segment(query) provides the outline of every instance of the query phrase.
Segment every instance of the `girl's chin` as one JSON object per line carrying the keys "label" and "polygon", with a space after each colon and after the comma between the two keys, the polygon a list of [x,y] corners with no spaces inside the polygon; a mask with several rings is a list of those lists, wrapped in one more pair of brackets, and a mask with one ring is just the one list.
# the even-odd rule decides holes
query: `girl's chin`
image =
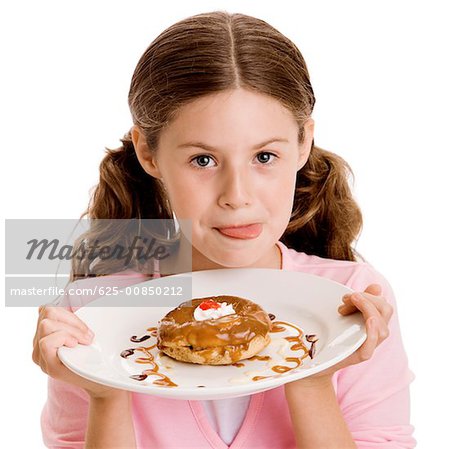
{"label": "girl's chin", "polygon": [[263,256],[261,249],[265,246],[262,240],[262,235],[254,239],[237,239],[225,237],[219,234],[219,231],[214,230],[214,238],[210,239],[205,234],[200,244],[194,245],[193,250],[193,259],[194,265],[198,265],[194,261],[197,260],[199,266],[206,266],[210,269],[214,264],[224,268],[236,268],[249,267],[256,264]]}
{"label": "girl's chin", "polygon": [[210,260],[219,265],[225,268],[236,268],[247,267],[252,265],[256,263],[258,259],[258,255],[253,251],[244,251],[244,250],[236,252],[235,248],[231,254],[226,252],[217,253],[215,250],[210,256]]}

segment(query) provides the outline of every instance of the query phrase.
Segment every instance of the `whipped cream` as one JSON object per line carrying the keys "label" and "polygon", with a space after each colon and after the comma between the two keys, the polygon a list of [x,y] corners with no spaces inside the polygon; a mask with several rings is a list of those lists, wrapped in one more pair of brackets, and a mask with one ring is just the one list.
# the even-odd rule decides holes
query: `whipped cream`
{"label": "whipped cream", "polygon": [[235,314],[236,313],[233,308],[232,304],[228,304],[225,302],[221,302],[219,308],[209,308],[205,310],[201,309],[199,305],[194,311],[194,316],[195,320],[200,321],[211,319],[217,319],[227,315]]}

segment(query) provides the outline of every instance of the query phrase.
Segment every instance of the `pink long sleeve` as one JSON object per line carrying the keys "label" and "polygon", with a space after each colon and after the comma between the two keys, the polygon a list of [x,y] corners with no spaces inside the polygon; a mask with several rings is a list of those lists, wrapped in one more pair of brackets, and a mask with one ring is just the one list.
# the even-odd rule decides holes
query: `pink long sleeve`
{"label": "pink long sleeve", "polygon": [[89,403],[89,398],[86,392],[80,388],[73,386],[69,384],[49,377],[48,380],[48,398],[41,415],[41,424],[44,442],[47,447],[53,449],[71,448],[76,449],[80,449],[84,448],[85,436]]}
{"label": "pink long sleeve", "polygon": [[393,291],[387,280],[368,264],[361,267],[351,286],[354,290],[363,291],[371,283],[379,283],[383,289],[383,295],[394,308],[394,314],[390,323],[390,336],[379,346],[370,360],[344,369],[337,373],[335,379],[338,400],[345,419],[359,449],[377,448],[388,449],[409,449],[415,447],[415,440],[412,436],[413,428],[410,424],[409,409],[410,411],[409,386],[414,377],[408,367],[408,361],[403,346]]}

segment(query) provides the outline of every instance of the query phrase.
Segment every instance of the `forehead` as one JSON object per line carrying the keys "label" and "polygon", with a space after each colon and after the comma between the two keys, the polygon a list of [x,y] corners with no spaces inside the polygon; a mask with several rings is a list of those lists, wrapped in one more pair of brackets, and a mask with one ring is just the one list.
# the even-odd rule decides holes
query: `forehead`
{"label": "forehead", "polygon": [[221,143],[229,141],[231,145],[238,142],[246,142],[251,145],[262,140],[266,137],[279,136],[288,139],[295,138],[298,133],[298,125],[292,113],[274,98],[261,94],[242,89],[236,89],[202,97],[180,108],[175,117],[161,134],[161,143],[180,144],[184,141],[201,139],[213,145],[220,140]]}

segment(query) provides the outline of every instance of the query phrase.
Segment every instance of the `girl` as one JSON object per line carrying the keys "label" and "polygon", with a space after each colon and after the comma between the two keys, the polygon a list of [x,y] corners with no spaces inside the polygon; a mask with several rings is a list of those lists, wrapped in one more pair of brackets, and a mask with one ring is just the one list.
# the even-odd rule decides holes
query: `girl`
{"label": "girl", "polygon": [[[252,396],[218,401],[187,401],[166,399],[109,388],[86,380],[69,371],[57,358],[58,347],[91,343],[93,334],[75,314],[63,307],[41,307],[34,342],[33,360],[49,375],[48,399],[42,414],[43,439],[48,447],[143,448],[357,448],[411,448],[415,446],[409,419],[409,384],[412,379],[401,340],[394,296],[388,283],[371,265],[358,259],[352,245],[362,226],[361,215],[347,184],[348,166],[341,158],[314,145],[314,122],[311,117],[315,100],[304,59],[293,42],[265,22],[245,15],[214,12],[190,17],[167,28],[147,49],[137,64],[131,83],[129,102],[134,124],[117,150],[108,150],[100,168],[100,180],[86,214],[91,218],[183,218],[192,222],[191,243],[181,232],[178,253],[192,248],[192,271],[223,268],[254,267],[301,271],[323,276],[347,285],[358,293],[343,297],[340,314],[361,312],[365,320],[368,335],[364,344],[350,357],[325,371]],[[132,269],[111,275],[80,280],[74,273],[72,280],[85,286],[110,284],[124,286],[148,279]]]}

